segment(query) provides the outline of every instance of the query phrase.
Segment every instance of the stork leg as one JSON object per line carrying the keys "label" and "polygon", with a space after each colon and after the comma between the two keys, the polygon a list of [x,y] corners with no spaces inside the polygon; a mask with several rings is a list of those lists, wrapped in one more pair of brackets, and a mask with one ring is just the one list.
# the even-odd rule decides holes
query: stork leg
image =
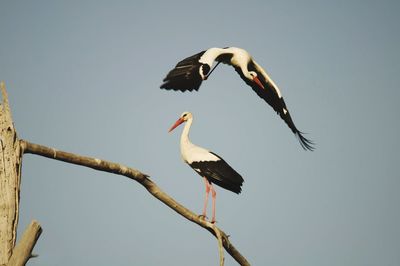
{"label": "stork leg", "polygon": [[212,218],[211,223],[215,223],[216,222],[215,218],[216,214],[216,192],[212,185],[213,184],[210,184],[212,196]]}
{"label": "stork leg", "polygon": [[204,205],[202,215],[205,219],[206,217],[206,212],[208,200],[209,193],[211,188],[212,188],[211,185],[208,180],[204,177],[203,178],[205,185],[206,188],[205,191],[206,192],[205,197]]}

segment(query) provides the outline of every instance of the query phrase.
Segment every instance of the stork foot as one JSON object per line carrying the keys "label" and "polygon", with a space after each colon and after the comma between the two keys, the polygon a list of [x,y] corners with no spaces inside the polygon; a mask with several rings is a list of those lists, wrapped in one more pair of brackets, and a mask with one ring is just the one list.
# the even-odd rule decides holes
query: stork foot
{"label": "stork foot", "polygon": [[201,214],[197,216],[199,217],[199,218],[203,220],[207,220],[207,216],[203,214]]}

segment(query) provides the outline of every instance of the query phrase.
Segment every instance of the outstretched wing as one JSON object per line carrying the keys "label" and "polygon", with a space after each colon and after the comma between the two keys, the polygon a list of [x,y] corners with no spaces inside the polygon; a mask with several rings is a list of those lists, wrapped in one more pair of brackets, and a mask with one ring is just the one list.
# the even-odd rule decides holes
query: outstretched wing
{"label": "outstretched wing", "polygon": [[259,97],[263,99],[276,111],[289,127],[299,140],[302,147],[306,150],[314,150],[314,143],[310,140],[305,137],[302,132],[297,129],[291,117],[291,116],[279,89],[273,81],[268,75],[262,67],[253,60],[248,65],[248,71],[255,71],[259,79],[263,85],[264,89],[260,88],[257,84],[251,81],[244,77],[242,72],[237,67],[235,69],[246,83],[256,92]]}
{"label": "outstretched wing", "polygon": [[166,76],[163,81],[164,83],[159,88],[170,90],[179,90],[183,92],[189,90],[189,91],[198,90],[202,82],[202,78],[199,71],[202,65],[199,61],[200,57],[206,52],[204,51],[201,52],[186,58],[178,63]]}

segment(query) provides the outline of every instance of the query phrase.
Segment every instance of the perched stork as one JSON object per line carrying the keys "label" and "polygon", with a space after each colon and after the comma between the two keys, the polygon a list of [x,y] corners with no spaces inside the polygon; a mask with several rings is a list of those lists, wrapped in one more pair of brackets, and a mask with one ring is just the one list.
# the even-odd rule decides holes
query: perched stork
{"label": "perched stork", "polygon": [[[313,142],[303,136],[303,133],[297,129],[291,117],[287,107],[279,89],[263,68],[256,62],[246,50],[234,47],[227,47],[225,48],[211,48],[191,56],[179,62],[167,75],[164,79],[164,83],[159,87],[164,89],[171,90],[189,91],[198,90],[203,80],[206,80],[217,66],[221,62],[227,64],[232,65],[241,78],[256,92],[258,96],[265,100],[280,116],[286,123],[299,140],[302,147],[306,150],[314,150]],[[215,67],[211,70],[214,61],[218,61]]]}
{"label": "perched stork", "polygon": [[211,184],[213,183],[235,193],[239,194],[241,191],[241,187],[244,180],[229,164],[216,154],[206,149],[197,146],[191,143],[189,139],[189,131],[193,121],[193,115],[189,112],[184,112],[171,128],[168,131],[170,132],[181,124],[186,122],[185,126],[182,133],[180,141],[180,147],[182,159],[194,170],[201,176],[203,177],[206,189],[205,199],[202,216],[206,218],[206,211],[209,193],[211,190],[212,198],[212,218],[211,222],[215,223],[216,196],[216,192]]}

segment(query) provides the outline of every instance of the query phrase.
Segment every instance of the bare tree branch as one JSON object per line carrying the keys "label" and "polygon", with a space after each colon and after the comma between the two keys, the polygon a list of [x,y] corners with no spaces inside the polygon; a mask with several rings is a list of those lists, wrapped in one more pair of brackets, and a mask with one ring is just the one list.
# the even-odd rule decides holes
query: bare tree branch
{"label": "bare tree branch", "polygon": [[35,154],[62,161],[92,168],[98,170],[125,176],[138,182],[142,185],[155,197],[175,211],[187,219],[197,224],[206,229],[221,241],[224,248],[240,265],[250,265],[244,256],[232,245],[227,236],[223,231],[213,224],[203,219],[176,201],[157,186],[154,182],[149,179],[149,176],[135,169],[124,166],[120,164],[94,158],[82,156],[62,151],[36,144],[34,144],[24,140],[20,140],[21,150],[25,153]]}
{"label": "bare tree branch", "polygon": [[33,257],[31,253],[42,231],[42,229],[40,225],[37,221],[33,220],[29,226],[28,226],[19,242],[13,250],[13,253],[7,265],[8,266],[21,266],[25,265],[28,260]]}

